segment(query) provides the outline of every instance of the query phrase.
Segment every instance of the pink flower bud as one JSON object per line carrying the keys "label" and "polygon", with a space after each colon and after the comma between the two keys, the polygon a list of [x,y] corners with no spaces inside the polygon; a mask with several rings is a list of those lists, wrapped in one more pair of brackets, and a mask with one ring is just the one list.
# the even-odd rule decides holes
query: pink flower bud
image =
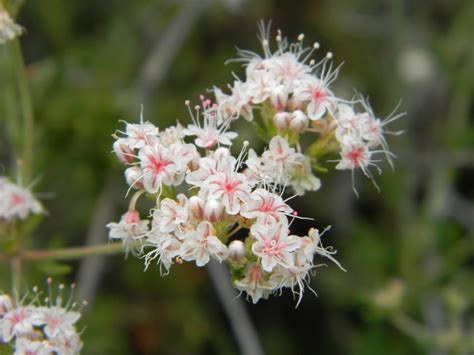
{"label": "pink flower bud", "polygon": [[140,218],[139,213],[135,210],[128,210],[122,217],[122,219],[125,223],[130,224],[134,224],[139,222]]}
{"label": "pink flower bud", "polygon": [[126,163],[132,163],[134,159],[134,152],[127,143],[127,140],[123,138],[119,138],[119,139],[115,141],[113,145],[113,149],[116,155],[121,162]]}
{"label": "pink flower bud", "polygon": [[239,240],[235,240],[230,243],[228,247],[229,251],[229,258],[234,261],[238,261],[242,260],[245,256],[245,246],[243,242]]}
{"label": "pink flower bud", "polygon": [[205,203],[203,199],[197,196],[192,196],[189,200],[189,208],[194,218],[201,220],[204,218],[204,207]]}
{"label": "pink flower bud", "polygon": [[275,127],[280,131],[287,129],[290,117],[290,113],[286,112],[279,112],[274,115],[273,120]]}
{"label": "pink flower bud", "polygon": [[137,167],[130,167],[125,170],[125,177],[128,184],[129,185],[136,189],[142,189],[143,187],[143,180],[142,182],[143,174],[141,168]]}
{"label": "pink flower bud", "polygon": [[210,199],[205,203],[204,212],[204,219],[213,223],[217,221],[221,218],[223,213],[224,207],[220,202],[216,200]]}
{"label": "pink flower bud", "polygon": [[279,85],[272,90],[270,98],[272,104],[275,109],[275,110],[280,111],[284,109],[287,103],[288,99],[288,93],[284,85]]}
{"label": "pink flower bud", "polygon": [[2,316],[8,312],[13,309],[13,305],[11,297],[8,295],[3,294],[1,295],[0,296],[0,316]]}
{"label": "pink flower bud", "polygon": [[292,113],[292,114],[290,118],[289,128],[294,131],[298,133],[302,133],[303,132],[308,128],[309,124],[309,120],[307,116],[301,111],[297,110]]}

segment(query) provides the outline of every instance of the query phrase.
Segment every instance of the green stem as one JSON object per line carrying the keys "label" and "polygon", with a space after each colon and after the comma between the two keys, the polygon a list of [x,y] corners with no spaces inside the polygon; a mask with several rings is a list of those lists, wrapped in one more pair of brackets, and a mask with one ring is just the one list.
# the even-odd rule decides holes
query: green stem
{"label": "green stem", "polygon": [[74,247],[51,250],[33,250],[25,251],[20,254],[15,256],[4,254],[0,254],[0,261],[11,261],[17,259],[25,261],[55,260],[71,260],[80,259],[88,256],[111,255],[122,253],[123,249],[121,242],[108,244],[84,247]]}
{"label": "green stem", "polygon": [[69,260],[80,259],[88,256],[111,255],[122,253],[123,251],[122,243],[112,243],[108,244],[84,247],[75,247],[52,250],[35,250],[25,251],[22,255],[22,259],[31,261],[40,260]]}
{"label": "green stem", "polygon": [[34,124],[32,102],[27,80],[26,70],[20,45],[18,40],[13,40],[12,45],[14,58],[15,70],[17,78],[23,124],[23,149],[21,161],[21,173],[22,183],[25,187],[30,182],[32,170],[33,158],[34,132]]}

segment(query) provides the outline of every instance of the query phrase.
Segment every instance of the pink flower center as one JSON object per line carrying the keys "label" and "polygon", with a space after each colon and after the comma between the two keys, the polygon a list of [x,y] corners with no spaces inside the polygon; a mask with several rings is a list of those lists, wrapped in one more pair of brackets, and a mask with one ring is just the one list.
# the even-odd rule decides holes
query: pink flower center
{"label": "pink flower center", "polygon": [[148,166],[153,172],[153,173],[157,174],[161,172],[163,170],[169,165],[171,164],[171,162],[167,160],[162,159],[158,159],[154,157],[150,157]]}
{"label": "pink flower center", "polygon": [[347,154],[347,158],[351,161],[357,166],[359,166],[363,153],[363,149],[361,146],[360,148],[354,149],[348,152]]}
{"label": "pink flower center", "polygon": [[285,247],[285,243],[279,243],[274,239],[270,240],[272,241],[266,240],[264,240],[264,246],[262,252],[270,256],[279,256],[281,251],[281,249]]}
{"label": "pink flower center", "polygon": [[26,201],[24,197],[16,194],[13,194],[11,197],[11,203],[12,207],[16,207],[17,206],[25,203]]}
{"label": "pink flower center", "polygon": [[318,102],[324,99],[327,95],[319,89],[317,89],[313,91],[312,96],[313,101]]}

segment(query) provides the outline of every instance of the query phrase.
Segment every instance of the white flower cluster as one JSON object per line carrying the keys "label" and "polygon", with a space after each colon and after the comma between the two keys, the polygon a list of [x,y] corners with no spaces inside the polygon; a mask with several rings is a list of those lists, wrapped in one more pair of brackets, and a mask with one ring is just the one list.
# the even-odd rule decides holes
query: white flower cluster
{"label": "white flower cluster", "polygon": [[40,298],[41,294],[34,287],[33,292],[35,298],[32,303],[25,305],[17,304],[8,294],[0,294],[0,343],[13,345],[15,355],[48,355],[52,354],[71,355],[79,354],[82,347],[82,342],[75,326],[81,315],[80,310],[74,310],[76,305],[72,300],[72,294],[64,305],[63,294],[64,285],[59,285],[59,293],[54,299],[51,290],[51,281],[49,277],[48,282],[50,289],[50,295],[41,302]]}
{"label": "white flower cluster", "polygon": [[8,41],[12,40],[20,35],[23,31],[22,27],[15,23],[11,18],[9,14],[6,10],[2,8],[0,3],[0,45]]}
{"label": "white flower cluster", "polygon": [[22,187],[11,182],[6,178],[0,176],[0,223],[3,218],[3,220],[10,221],[16,218],[19,219],[24,219],[30,215],[43,213],[43,206],[37,201],[29,190]]}
{"label": "white flower cluster", "polygon": [[[387,131],[385,126],[404,114],[391,115],[383,121],[375,116],[367,101],[360,95],[349,101],[336,96],[332,90],[331,85],[337,78],[340,66],[335,68],[331,61],[333,54],[328,52],[320,62],[310,58],[319,47],[317,42],[307,48],[303,44],[304,34],[299,35],[296,43],[289,44],[279,30],[276,39],[277,49],[273,54],[270,48],[269,27],[261,23],[259,36],[264,53],[263,57],[246,50],[239,50],[240,58],[233,61],[244,62],[246,71],[245,80],[237,80],[229,87],[232,92],[228,95],[218,88],[213,89],[223,117],[235,119],[241,116],[251,122],[254,118],[254,113],[259,111],[263,122],[262,132],[266,132],[278,134],[294,144],[298,150],[302,151],[299,136],[304,133],[318,134],[318,139],[298,158],[299,166],[304,172],[304,189],[297,186],[296,191],[300,194],[305,190],[317,190],[320,182],[311,175],[311,163],[320,165],[323,156],[335,153],[340,155],[336,169],[351,170],[360,169],[373,180],[368,167],[380,161],[372,159],[374,154],[383,153],[391,165],[390,157],[394,155],[389,152],[383,135],[400,133]],[[362,107],[362,113],[356,113],[356,107]],[[291,185],[291,178],[286,180]]]}
{"label": "white flower cluster", "polygon": [[[265,54],[264,58],[247,51],[241,51],[246,67],[246,81],[234,81],[229,95],[214,87],[216,103],[202,96],[200,105],[192,107],[186,102],[192,121],[186,128],[178,124],[161,131],[150,122],[126,123],[125,131],[116,133],[113,148],[120,161],[126,165],[125,175],[130,191],[135,190],[128,209],[119,223],[109,223],[109,239],[122,241],[125,250],[143,258],[147,268],[154,259],[166,273],[174,262],[194,261],[198,267],[206,265],[211,258],[229,265],[232,280],[236,288],[247,293],[254,302],[289,287],[300,301],[313,267],[315,254],[328,258],[340,266],[333,257],[334,250],[322,247],[319,230],[313,228],[304,236],[293,235],[288,228],[298,215],[287,203],[290,198],[284,199],[283,194],[289,188],[299,195],[320,189],[321,183],[312,170],[324,171],[322,164],[332,155],[340,155],[336,169],[360,169],[371,178],[368,166],[375,163],[371,154],[384,153],[390,158],[384,136],[384,126],[400,116],[390,117],[383,122],[375,117],[367,102],[360,97],[349,102],[335,96],[329,87],[339,73],[330,62],[330,54],[317,63],[309,58],[320,45],[315,44],[312,49],[303,47],[303,36],[290,46],[279,31],[277,38],[278,49],[274,54],[269,49],[268,28],[261,27],[261,41]],[[259,125],[269,146],[259,155],[246,141],[238,156],[232,155],[230,147],[238,133],[229,131],[230,124],[240,117]],[[148,213],[149,219],[141,219],[136,207],[137,200],[144,195],[153,198],[157,205]],[[299,136],[307,132],[313,134],[313,142],[304,151]],[[363,106],[364,112],[356,114],[355,105]]]}
{"label": "white flower cluster", "polygon": [[[288,224],[298,215],[283,199],[281,193],[288,182],[302,191],[308,186],[319,186],[319,179],[308,177],[309,167],[298,174],[305,177],[293,182],[285,181],[291,177],[290,171],[300,164],[305,168],[304,157],[289,146],[286,140],[278,136],[273,138],[268,149],[259,158],[252,149],[246,160],[248,141],[236,158],[230,150],[222,145],[230,145],[231,139],[237,136],[234,132],[226,132],[229,122],[220,115],[219,106],[201,96],[202,104],[194,108],[197,114],[190,110],[194,122],[185,129],[178,124],[161,132],[152,123],[142,121],[138,124],[127,123],[121,137],[115,136],[114,150],[120,160],[129,166],[125,171],[126,179],[131,188],[136,190],[129,207],[119,223],[109,223],[110,239],[123,241],[124,249],[144,258],[146,267],[155,259],[167,272],[174,262],[193,261],[200,267],[205,265],[213,258],[230,266],[235,286],[249,295],[254,302],[286,287],[290,288],[301,297],[305,283],[314,264],[313,258],[316,253],[331,258],[334,251],[321,247],[319,231],[312,229],[305,238],[291,235]],[[146,193],[156,199],[156,207],[150,211],[151,220],[141,219],[136,209],[137,199]],[[194,137],[194,144],[184,141],[189,137]],[[204,123],[200,124],[199,116],[203,117]],[[185,193],[176,193],[177,187]]]}

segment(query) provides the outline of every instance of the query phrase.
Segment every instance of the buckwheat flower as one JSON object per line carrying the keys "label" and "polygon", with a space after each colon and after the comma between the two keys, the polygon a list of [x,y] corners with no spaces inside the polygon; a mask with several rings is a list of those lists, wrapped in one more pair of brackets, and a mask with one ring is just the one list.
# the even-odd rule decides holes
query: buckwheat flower
{"label": "buckwheat flower", "polygon": [[189,220],[188,207],[188,202],[187,197],[183,194],[179,194],[176,201],[172,199],[168,198],[163,199],[160,203],[159,209],[155,210],[153,217],[153,224],[156,225],[158,231],[162,233],[173,233],[180,239],[182,239],[182,234]]}
{"label": "buckwheat flower", "polygon": [[249,263],[246,267],[244,271],[245,276],[241,279],[234,281],[234,284],[237,289],[241,291],[245,291],[247,295],[251,298],[253,303],[255,304],[262,298],[266,298],[277,288],[278,284],[276,280],[272,280],[267,273],[263,270],[261,265],[257,263]]}
{"label": "buckwheat flower", "polygon": [[337,127],[335,131],[336,138],[342,143],[350,137],[353,139],[362,139],[363,133],[365,129],[364,127],[368,118],[367,114],[356,113],[351,105],[343,103],[338,105],[337,114],[335,115]]}
{"label": "buckwheat flower", "polygon": [[327,113],[333,114],[337,106],[337,99],[329,88],[329,84],[334,80],[337,74],[332,73],[326,78],[319,78],[312,76],[306,76],[295,89],[294,94],[300,100],[305,101],[309,101],[307,108],[307,115],[312,120],[317,120],[322,118]]}
{"label": "buckwheat flower", "polygon": [[228,257],[228,248],[217,238],[215,230],[211,223],[204,221],[199,223],[196,230],[189,233],[184,240],[180,253],[182,259],[186,261],[195,261],[197,266],[201,267],[207,264],[212,256],[220,262],[221,262]]}
{"label": "buckwheat flower", "polygon": [[83,343],[77,333],[71,336],[65,336],[60,334],[59,336],[55,338],[50,340],[49,343],[50,348],[58,354],[65,355],[78,355],[83,347]]}
{"label": "buckwheat flower", "polygon": [[224,119],[236,119],[241,116],[248,121],[253,121],[253,115],[251,102],[251,98],[248,93],[247,84],[240,81],[235,81],[231,88],[232,94],[228,95],[224,94],[218,87],[214,87],[214,93],[218,107],[219,115]]}
{"label": "buckwheat flower", "polygon": [[256,242],[252,246],[253,253],[261,258],[261,264],[263,269],[268,272],[271,272],[276,265],[280,265],[284,267],[289,267],[293,265],[293,252],[300,247],[301,242],[299,237],[292,235],[288,235],[288,225],[286,219],[283,219],[274,225],[255,223],[251,228],[251,235],[255,238]]}
{"label": "buckwheat flower", "polygon": [[321,183],[320,179],[315,176],[312,172],[310,161],[308,157],[302,154],[296,154],[293,164],[294,169],[289,181],[288,185],[299,195],[303,195],[307,191],[317,191],[321,187]]}
{"label": "buckwheat flower", "polygon": [[185,136],[184,129],[180,123],[178,122],[175,126],[171,126],[166,128],[165,130],[160,132],[159,135],[159,139],[162,144],[166,146],[169,146],[174,143],[183,142],[183,140]]}
{"label": "buckwheat flower", "polygon": [[371,164],[371,153],[366,145],[363,141],[359,139],[355,139],[347,137],[342,145],[340,154],[341,158],[339,162],[336,167],[336,169],[345,170],[352,170],[360,168],[365,172],[367,171],[367,167]]}
{"label": "buckwheat flower", "polygon": [[[191,110],[189,101],[185,102],[192,120],[193,124],[188,125],[186,129],[183,131],[186,136],[196,136],[195,142],[196,146],[207,149],[211,149],[217,145],[225,145],[229,146],[233,143],[231,141],[237,137],[237,133],[228,131],[227,131],[233,118],[223,118],[219,113],[219,105],[215,103],[214,104],[208,99],[201,95],[202,106],[195,106],[195,114],[192,109]],[[200,114],[203,118],[203,123],[199,118]]]}
{"label": "buckwheat flower", "polygon": [[139,214],[136,210],[128,210],[122,217],[119,223],[110,223],[105,227],[109,228],[109,240],[121,240],[126,254],[131,251],[133,253],[137,252],[137,242],[145,236],[148,231],[149,220],[141,220]]}
{"label": "buckwheat flower", "polygon": [[140,149],[147,145],[151,144],[157,137],[159,132],[158,128],[151,123],[147,121],[143,123],[143,117],[141,117],[141,123],[137,124],[126,123],[126,132],[127,140],[129,144],[132,149]]}
{"label": "buckwheat flower", "polygon": [[250,184],[244,174],[231,171],[229,172],[216,173],[208,177],[203,184],[203,188],[206,193],[207,198],[221,201],[225,208],[226,213],[230,215],[238,215],[242,205],[248,201],[251,189]]}
{"label": "buckwheat flower", "polygon": [[60,306],[51,305],[50,307],[42,307],[36,308],[34,313],[35,315],[33,322],[34,326],[44,326],[43,331],[48,338],[56,338],[60,334],[67,337],[76,334],[75,323],[81,318],[81,313],[74,311],[68,310]]}
{"label": "buckwheat flower", "polygon": [[297,56],[293,53],[289,52],[286,52],[281,55],[274,57],[274,74],[277,80],[284,85],[289,92],[293,92],[295,84],[307,75],[311,73],[311,68],[303,63],[300,62]]}
{"label": "buckwheat flower", "polygon": [[286,185],[293,174],[295,159],[301,153],[296,153],[295,149],[290,147],[288,141],[284,138],[279,136],[275,136],[270,141],[268,149],[264,151],[261,157],[257,157],[256,153],[250,148],[246,164],[254,178],[261,181],[269,183],[273,182],[282,185]]}
{"label": "buckwheat flower", "polygon": [[160,266],[165,268],[167,273],[173,263],[174,258],[180,255],[182,244],[183,243],[174,236],[176,235],[158,232],[152,230],[147,236],[147,237],[142,248],[143,250],[147,249],[147,252],[143,252],[145,260],[145,269],[147,269],[152,261],[156,259]]}
{"label": "buckwheat flower", "polygon": [[192,185],[202,187],[207,178],[214,174],[224,172],[232,171],[234,167],[237,162],[235,158],[231,155],[230,150],[226,148],[219,148],[216,150],[211,152],[208,156],[199,159],[199,168],[196,170],[191,172],[186,175],[186,182]]}
{"label": "buckwheat flower", "polygon": [[274,77],[273,73],[267,71],[261,70],[256,70],[251,73],[247,78],[248,89],[247,93],[252,99],[252,103],[257,104],[263,103],[265,101],[270,97],[274,88],[278,86],[278,83]]}
{"label": "buckwheat flower", "polygon": [[262,188],[258,188],[252,192],[249,199],[242,209],[240,213],[243,216],[250,219],[261,217],[266,218],[272,218],[279,221],[287,215],[290,215],[294,210],[284,202],[281,196],[266,190]]}
{"label": "buckwheat flower", "polygon": [[3,9],[0,3],[0,44],[3,44],[21,35],[23,31],[23,28],[14,22],[7,11]]}
{"label": "buckwheat flower", "polygon": [[11,220],[15,218],[24,219],[33,214],[39,214],[43,213],[43,207],[34,197],[31,191],[18,185],[14,184],[7,179],[0,176],[0,219]]}
{"label": "buckwheat flower", "polygon": [[46,355],[51,354],[53,350],[51,348],[48,343],[45,341],[31,340],[25,337],[20,337],[16,339],[14,348],[15,348],[13,355]]}
{"label": "buckwheat flower", "polygon": [[341,270],[346,271],[341,265],[333,256],[338,252],[331,247],[326,247],[322,246],[321,237],[329,228],[329,226],[320,233],[318,229],[312,228],[308,231],[308,236],[311,240],[311,243],[308,244],[308,248],[306,252],[314,255],[317,254],[326,258],[327,258],[337,265]]}
{"label": "buckwheat flower", "polygon": [[129,164],[133,162],[135,158],[134,150],[128,138],[119,138],[114,142],[113,146],[113,150],[117,157],[122,163]]}
{"label": "buckwheat flower", "polygon": [[33,331],[33,323],[35,319],[35,315],[32,307],[26,306],[27,307],[20,306],[8,312],[4,315],[0,321],[0,325],[3,330],[3,342],[10,342],[14,337],[32,335]]}
{"label": "buckwheat flower", "polygon": [[275,267],[274,272],[272,272],[271,279],[277,284],[277,288],[290,288],[294,296],[298,297],[296,308],[300,303],[304,293],[305,285],[314,293],[314,292],[309,286],[309,282],[310,272],[313,266],[309,264],[304,264],[299,266],[283,267],[279,266]]}
{"label": "buckwheat flower", "polygon": [[144,188],[150,193],[157,193],[161,188],[162,184],[169,186],[173,185],[175,186],[180,185],[183,181],[188,167],[188,163],[193,159],[195,147],[187,144],[175,143],[166,148],[162,143],[157,143],[151,146],[144,146],[139,152],[140,165],[144,173],[143,180]]}

